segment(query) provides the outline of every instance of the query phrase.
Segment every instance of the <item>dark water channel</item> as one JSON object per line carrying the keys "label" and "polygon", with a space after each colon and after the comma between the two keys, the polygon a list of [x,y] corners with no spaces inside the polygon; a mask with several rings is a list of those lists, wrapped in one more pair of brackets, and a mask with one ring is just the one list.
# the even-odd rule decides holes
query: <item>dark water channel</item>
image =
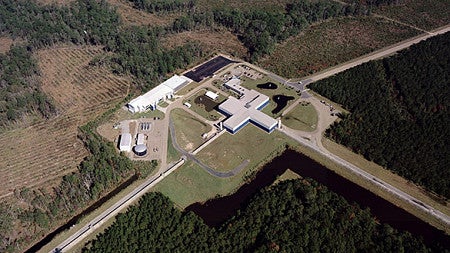
{"label": "dark water channel", "polygon": [[293,96],[277,95],[276,95],[272,97],[272,99],[277,105],[275,109],[273,110],[272,111],[273,114],[277,114],[279,112],[287,105],[288,101],[295,99]]}
{"label": "dark water channel", "polygon": [[138,175],[135,174],[112,191],[106,195],[90,206],[81,213],[71,219],[65,224],[61,226],[45,237],[40,241],[24,252],[27,253],[32,253],[36,252],[51,241],[57,235],[65,230],[70,229],[74,225],[78,223],[81,218],[95,210],[111,198],[130,185],[138,179]]}
{"label": "dark water channel", "polygon": [[400,208],[381,198],[363,188],[340,176],[306,156],[293,150],[286,150],[283,154],[273,159],[270,163],[266,164],[251,182],[242,186],[238,191],[231,195],[207,201],[203,204],[197,203],[193,204],[186,208],[187,211],[192,211],[201,217],[208,226],[218,226],[234,215],[235,215],[238,209],[245,206],[251,197],[252,197],[261,189],[272,184],[278,176],[282,174],[289,168],[301,176],[311,178],[320,183],[327,186],[328,189],[344,197],[349,203],[356,202],[363,208],[369,207],[371,212],[381,222],[386,223],[399,230],[405,230],[417,236],[422,236],[427,244],[431,245],[437,241],[446,248],[450,248],[450,237],[445,235],[445,233],[431,226]]}

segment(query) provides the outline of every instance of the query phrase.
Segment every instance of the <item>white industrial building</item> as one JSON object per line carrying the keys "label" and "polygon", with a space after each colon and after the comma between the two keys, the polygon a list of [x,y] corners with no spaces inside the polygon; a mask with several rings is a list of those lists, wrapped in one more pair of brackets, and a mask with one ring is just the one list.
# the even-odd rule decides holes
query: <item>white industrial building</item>
{"label": "white industrial building", "polygon": [[[258,111],[269,103],[269,97],[256,91],[247,89],[239,85],[241,81],[238,79],[232,79],[224,85],[235,92],[240,94],[240,99],[230,96],[226,101],[219,105],[219,110],[230,117],[223,122],[223,126],[232,133],[235,133],[250,122],[270,133],[276,128],[277,124],[276,120],[260,111]],[[234,81],[231,84],[230,81]]]}
{"label": "white industrial building", "polygon": [[119,148],[120,151],[129,152],[131,151],[132,145],[132,138],[130,133],[122,133],[120,137]]}
{"label": "white industrial building", "polygon": [[130,101],[127,105],[130,112],[134,113],[139,112],[143,112],[147,110],[154,110],[157,108],[157,104],[161,101],[172,98],[174,93],[184,86],[193,81],[187,77],[175,75],[146,93]]}

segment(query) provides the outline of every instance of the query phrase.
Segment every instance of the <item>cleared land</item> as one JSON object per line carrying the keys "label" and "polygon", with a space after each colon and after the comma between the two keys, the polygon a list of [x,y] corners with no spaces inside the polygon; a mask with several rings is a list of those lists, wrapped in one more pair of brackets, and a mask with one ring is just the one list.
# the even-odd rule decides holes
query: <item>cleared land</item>
{"label": "cleared land", "polygon": [[117,11],[125,24],[130,26],[134,26],[134,25],[138,26],[142,25],[149,26],[160,26],[169,24],[179,15],[171,14],[159,15],[153,14],[143,11],[134,8],[130,2],[126,0],[107,0],[111,5],[117,7]]}
{"label": "cleared land", "polygon": [[292,110],[287,113],[286,115],[282,116],[282,123],[288,127],[295,130],[308,131],[308,132],[313,131],[316,129],[318,121],[318,116],[317,112],[314,107],[314,106],[309,103],[305,102],[304,103],[300,102],[299,104],[295,106]]}
{"label": "cleared land", "polygon": [[420,32],[409,27],[405,26],[380,18],[370,16],[368,17],[349,17],[333,19],[313,25],[305,30],[302,34],[291,38],[278,45],[272,54],[260,60],[258,65],[282,76],[292,78],[306,76],[355,58],[414,36],[419,34]]}
{"label": "cleared land", "polygon": [[162,39],[161,44],[168,48],[174,48],[182,45],[188,42],[192,42],[200,44],[203,49],[209,53],[218,52],[227,54],[239,58],[243,58],[247,53],[247,48],[238,40],[237,36],[228,31],[224,29],[218,32],[207,29],[203,30],[197,31],[188,31],[169,35]]}
{"label": "cleared land", "polygon": [[443,26],[450,24],[450,4],[448,0],[402,0],[401,3],[393,5],[382,6],[374,10],[374,13],[382,15],[395,20],[415,26],[428,31]]}
{"label": "cleared land", "polygon": [[12,46],[14,41],[10,37],[4,36],[2,37],[0,37],[0,54],[3,54],[9,51],[11,46]]}
{"label": "cleared land", "polygon": [[111,103],[124,97],[130,84],[129,80],[112,75],[106,69],[88,66],[89,61],[97,55],[104,52],[98,47],[66,47],[38,51],[37,56],[42,75],[42,88],[53,101],[57,108],[59,115],[51,120],[41,121],[27,128],[20,128],[5,132],[0,135],[0,152],[2,156],[0,163],[0,180],[3,184],[0,188],[0,198],[12,193],[14,189],[19,189],[23,187],[44,186],[49,187],[54,186],[48,181],[59,178],[71,171],[75,170],[80,161],[88,154],[83,145],[77,138],[78,131],[77,127],[86,123],[96,115],[108,109]]}
{"label": "cleared land", "polygon": [[170,117],[173,121],[175,128],[177,142],[183,149],[187,151],[191,151],[201,145],[204,141],[201,134],[211,132],[211,126],[203,122],[187,112],[182,109],[175,109],[171,111]]}
{"label": "cleared land", "polygon": [[217,171],[230,171],[248,159],[250,161],[245,170],[259,166],[262,162],[268,162],[264,160],[273,152],[285,144],[294,142],[277,131],[275,131],[270,134],[250,123],[237,133],[233,135],[226,133],[221,136],[198,153],[197,158]]}
{"label": "cleared land", "polygon": [[288,168],[284,173],[277,178],[272,185],[275,185],[283,181],[290,180],[299,179],[302,177]]}

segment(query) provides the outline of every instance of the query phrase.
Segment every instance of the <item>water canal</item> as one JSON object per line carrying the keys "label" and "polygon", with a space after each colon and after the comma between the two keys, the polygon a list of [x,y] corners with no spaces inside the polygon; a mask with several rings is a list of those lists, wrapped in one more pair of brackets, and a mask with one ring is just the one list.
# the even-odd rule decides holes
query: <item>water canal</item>
{"label": "water canal", "polygon": [[342,196],[350,203],[356,202],[363,208],[369,207],[372,213],[380,222],[387,223],[399,230],[405,230],[417,236],[422,236],[427,244],[431,245],[439,241],[445,248],[450,248],[450,237],[443,232],[435,228],[400,208],[381,198],[369,191],[342,177],[306,156],[293,150],[286,150],[283,154],[273,159],[270,163],[266,164],[251,182],[244,185],[231,195],[207,201],[203,204],[197,203],[193,204],[186,208],[187,211],[192,211],[198,215],[210,226],[218,226],[231,217],[236,214],[237,210],[245,206],[249,199],[253,196],[261,189],[272,184],[278,176],[282,175],[288,168],[303,177],[309,177],[326,186],[332,191]]}

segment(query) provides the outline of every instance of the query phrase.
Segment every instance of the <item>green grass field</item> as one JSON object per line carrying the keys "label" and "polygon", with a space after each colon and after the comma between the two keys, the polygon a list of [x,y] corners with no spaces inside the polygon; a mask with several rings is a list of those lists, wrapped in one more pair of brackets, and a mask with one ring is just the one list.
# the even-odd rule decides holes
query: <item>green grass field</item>
{"label": "green grass field", "polygon": [[234,135],[227,133],[224,134],[217,139],[198,153],[197,157],[215,170],[225,172],[233,169],[248,159],[250,161],[247,167],[252,168],[261,164],[265,159],[267,157],[285,143],[291,143],[293,142],[277,131],[275,131],[270,134],[250,123]]}
{"label": "green grass field", "polygon": [[318,72],[347,61],[417,35],[420,33],[415,29],[372,16],[363,16],[359,17],[346,17],[333,19],[312,25],[299,35],[288,39],[281,44],[277,45],[275,49],[271,55],[265,57],[258,61],[258,65],[261,67],[288,78],[300,78]]}
{"label": "green grass field", "polygon": [[199,86],[199,83],[192,81],[194,82],[192,82],[178,91],[177,90],[176,95],[181,95],[179,96],[185,95],[194,89],[198,86]]}
{"label": "green grass field", "polygon": [[168,138],[167,155],[167,163],[169,163],[174,162],[180,159],[180,156],[176,149],[173,147],[172,140],[170,134],[169,134]]}
{"label": "green grass field", "polygon": [[219,195],[223,196],[231,193],[236,190],[243,184],[263,165],[267,162],[280,150],[284,143],[295,145],[290,139],[277,131],[269,134],[250,124],[236,134],[232,135],[227,133],[221,136],[200,152],[197,157],[208,165],[221,165],[213,168],[222,171],[228,171],[241,163],[243,159],[251,160],[247,167],[236,176],[227,178],[219,178],[211,175],[194,163],[189,161],[158,184],[153,190],[161,192],[167,196],[181,208],[184,208],[193,203],[198,202],[203,202]]}
{"label": "green grass field", "polygon": [[[245,77],[241,77],[242,83],[241,85],[246,88],[255,90],[265,95],[269,96],[270,100],[268,104],[261,110],[271,117],[276,118],[280,116],[284,110],[286,108],[294,102],[298,97],[297,92],[292,88],[275,81],[266,76],[262,78],[255,80]],[[275,95],[281,95],[290,96],[294,97],[294,100],[290,100],[284,109],[278,113],[274,114],[272,112],[277,106],[277,105],[272,98]],[[263,84],[268,82],[272,82],[278,86],[278,88],[274,90],[268,89],[262,89],[257,87],[258,84]]]}
{"label": "green grass field", "polygon": [[314,106],[309,103],[299,103],[298,105],[282,117],[282,123],[288,127],[296,130],[307,131],[313,131],[317,128],[318,116],[317,112],[314,107]]}
{"label": "green grass field", "polygon": [[201,134],[211,131],[211,126],[203,122],[187,112],[182,109],[175,109],[171,111],[170,117],[173,121],[175,128],[175,132],[178,144],[184,149],[188,151],[192,151],[203,143],[204,141]]}
{"label": "green grass field", "polygon": [[[203,105],[195,103],[195,99],[199,96],[203,96],[206,92],[206,90],[202,89],[192,96],[185,100],[184,99],[182,103],[187,102],[191,104],[191,106],[189,109],[195,112],[204,118],[208,120],[214,121],[219,119],[222,116],[218,111],[214,110],[208,112]],[[219,94],[219,96],[215,102],[220,103],[226,100],[227,98],[221,94]],[[218,91],[214,90],[210,90],[215,93]]]}

